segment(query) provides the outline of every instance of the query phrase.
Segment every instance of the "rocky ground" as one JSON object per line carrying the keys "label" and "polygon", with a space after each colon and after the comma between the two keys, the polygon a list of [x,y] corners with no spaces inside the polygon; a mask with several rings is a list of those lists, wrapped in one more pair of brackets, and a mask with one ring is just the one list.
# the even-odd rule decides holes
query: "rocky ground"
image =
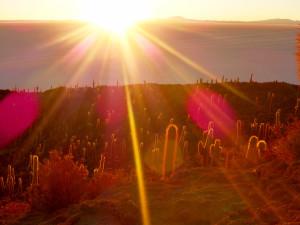
{"label": "rocky ground", "polygon": [[[193,224],[294,224],[300,224],[300,160],[289,164],[275,160],[262,165],[254,169],[246,169],[233,165],[231,169],[217,168],[203,168],[179,169],[170,181],[163,181],[156,179],[146,182],[149,210],[152,224],[170,224],[174,225]],[[78,225],[121,224],[142,224],[139,203],[138,189],[135,183],[112,187],[106,190],[95,200],[88,201],[51,213],[42,212],[30,210],[16,224],[74,224]]]}

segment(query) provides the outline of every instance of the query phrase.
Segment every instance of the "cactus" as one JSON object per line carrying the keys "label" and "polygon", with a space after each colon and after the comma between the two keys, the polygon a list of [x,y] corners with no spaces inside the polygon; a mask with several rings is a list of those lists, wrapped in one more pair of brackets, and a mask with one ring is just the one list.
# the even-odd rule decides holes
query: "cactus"
{"label": "cactus", "polygon": [[33,157],[33,175],[32,184],[34,185],[38,184],[38,156],[36,155],[34,156]]}
{"label": "cactus", "polygon": [[140,137],[139,135],[140,140],[143,140],[144,138],[144,129],[142,128],[140,128]]}
{"label": "cactus", "polygon": [[248,160],[250,164],[251,165],[256,164],[259,158],[259,153],[257,149],[258,137],[256,136],[251,136],[248,143],[248,147],[246,155],[246,157]]}
{"label": "cactus", "polygon": [[271,92],[268,92],[267,99],[267,103],[268,105],[271,99]]}
{"label": "cactus", "polygon": [[85,160],[86,156],[86,148],[81,149],[83,150],[83,157]]}
{"label": "cactus", "polygon": [[89,142],[87,142],[86,155],[86,159],[89,160],[90,160],[91,156],[91,143]]}
{"label": "cactus", "polygon": [[204,166],[204,162],[207,161],[207,157],[208,157],[205,151],[205,146],[202,141],[199,141],[198,144],[198,155],[201,156],[202,162],[201,161],[201,166]]}
{"label": "cactus", "polygon": [[265,153],[267,146],[266,142],[264,140],[260,140],[259,142],[258,140],[257,147],[259,156],[261,156]]}
{"label": "cactus", "polygon": [[253,83],[253,73],[251,73],[250,78],[250,83]]}
{"label": "cactus", "polygon": [[214,127],[214,122],[212,121],[210,121],[208,125],[208,130],[215,128]]}
{"label": "cactus", "polygon": [[18,192],[19,194],[22,193],[22,179],[20,178],[18,178]]}
{"label": "cactus", "polygon": [[280,113],[281,111],[282,110],[278,109],[275,115],[276,115],[275,128],[279,129],[281,124],[280,121]]}
{"label": "cactus", "polygon": [[264,136],[265,132],[265,124],[263,123],[261,123],[259,127],[259,132],[258,136],[259,140],[266,138],[264,137],[265,135]]}
{"label": "cactus", "polygon": [[11,165],[8,165],[8,177],[11,177],[12,175],[12,169]]}
{"label": "cactus", "polygon": [[274,102],[273,104],[275,95],[276,94],[272,93],[270,102],[269,111],[270,113],[272,109]]}
{"label": "cactus", "polygon": [[254,121],[251,125],[251,135],[256,135],[257,133],[258,126],[257,119],[258,118],[254,118]]}
{"label": "cactus", "polygon": [[155,171],[156,165],[159,158],[160,150],[159,148],[155,147],[152,149],[152,170]]}
{"label": "cactus", "polygon": [[140,142],[140,152],[143,152],[144,148],[144,143],[142,142]]}
{"label": "cactus", "polygon": [[207,134],[207,135],[204,146],[205,150],[204,149],[203,162],[203,166],[207,166],[208,164],[208,160],[210,149],[211,144],[213,144],[213,129],[210,129]]}
{"label": "cactus", "polygon": [[72,155],[72,149],[73,145],[71,144],[70,143],[69,151],[69,155]]}
{"label": "cactus", "polygon": [[208,133],[207,131],[203,131],[202,140],[202,141],[204,144],[205,145]]}
{"label": "cactus", "polygon": [[242,123],[239,119],[237,122],[237,131],[236,146],[236,151],[240,151],[241,141],[241,131]]}
{"label": "cactus", "polygon": [[183,147],[183,152],[182,150],[183,154],[183,160],[185,160],[189,157],[187,157],[188,153],[188,141],[185,141]]}
{"label": "cactus", "polygon": [[3,177],[1,177],[0,180],[0,187],[2,192],[4,193],[5,191],[5,185]]}
{"label": "cactus", "polygon": [[179,137],[179,142],[182,148],[183,148],[183,147],[187,133],[186,130],[186,126],[183,126],[180,138]]}
{"label": "cactus", "polygon": [[265,127],[265,133],[264,140],[267,140],[265,141],[269,140],[269,133],[270,125],[267,123]]}
{"label": "cactus", "polygon": [[121,149],[121,161],[122,165],[125,164],[126,160],[126,141],[127,140],[123,139]]}
{"label": "cactus", "polygon": [[174,173],[175,169],[176,157],[178,141],[178,127],[174,124],[169,124],[166,129],[165,137],[164,150],[163,160],[162,167],[162,179],[165,179],[165,173],[167,150],[169,135],[169,130],[172,126],[174,128],[176,133],[175,142],[173,153],[172,168],[172,176]]}
{"label": "cactus", "polygon": [[103,173],[105,165],[105,156],[101,154],[100,162],[99,165],[98,172],[99,172]]}
{"label": "cactus", "polygon": [[94,173],[94,177],[98,176],[99,172],[99,171],[96,167],[93,172]]}
{"label": "cactus", "polygon": [[220,145],[220,141],[221,140],[217,139],[215,140],[215,144],[211,144],[210,149],[211,165],[212,166],[218,166],[220,158],[220,154],[222,153],[222,147]]}
{"label": "cactus", "polygon": [[10,176],[8,176],[7,181],[7,188],[6,188],[8,192],[8,195],[13,195],[14,193],[14,178]]}
{"label": "cactus", "polygon": [[186,122],[187,122],[188,125],[190,122],[190,117],[191,119],[190,114],[188,114]]}

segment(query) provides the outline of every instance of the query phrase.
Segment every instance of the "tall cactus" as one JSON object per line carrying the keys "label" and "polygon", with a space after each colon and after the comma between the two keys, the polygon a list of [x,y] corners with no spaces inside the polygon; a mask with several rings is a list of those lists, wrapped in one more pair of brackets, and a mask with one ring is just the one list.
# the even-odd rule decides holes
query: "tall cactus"
{"label": "tall cactus", "polygon": [[213,144],[213,129],[210,129],[207,134],[206,142],[205,143],[204,158],[204,166],[207,166],[208,164],[208,158],[210,150],[210,149],[211,144]]}
{"label": "tall cactus", "polygon": [[238,152],[240,151],[241,141],[241,133],[242,123],[239,119],[237,122],[237,131],[236,146],[236,151]]}
{"label": "tall cactus", "polygon": [[264,154],[266,150],[267,146],[267,145],[265,141],[264,140],[260,140],[257,144],[257,147],[259,156],[265,155]]}
{"label": "tall cactus", "polygon": [[175,124],[171,123],[167,126],[165,136],[164,151],[162,167],[162,179],[166,179],[165,178],[166,162],[167,150],[169,135],[169,130],[172,126],[175,130],[176,134],[175,139],[175,143],[173,152],[172,169],[172,176],[174,173],[176,164],[176,158],[177,148],[179,136],[178,132],[178,128]]}
{"label": "tall cactus", "polygon": [[34,185],[38,184],[38,156],[36,155],[34,156],[33,157],[33,175],[32,184]]}
{"label": "tall cactus", "polygon": [[3,177],[0,177],[0,187],[2,192],[4,193],[5,189],[5,185]]}
{"label": "tall cactus", "polygon": [[246,157],[248,160],[250,164],[251,165],[256,164],[259,158],[259,154],[257,149],[258,137],[256,136],[251,136],[248,143],[248,148],[247,150]]}
{"label": "tall cactus", "polygon": [[281,124],[280,121],[280,115],[281,111],[279,108],[276,113],[276,119],[275,124],[275,128],[279,129]]}
{"label": "tall cactus", "polygon": [[265,130],[264,132],[265,128],[265,124],[263,123],[261,123],[259,128],[259,132],[258,136],[259,140],[264,139],[264,138]]}
{"label": "tall cactus", "polygon": [[216,139],[214,144],[211,144],[210,149],[210,156],[212,160],[211,161],[211,166],[218,166],[219,164],[220,156],[222,152],[222,147],[220,145],[220,140],[218,139]]}
{"label": "tall cactus", "polygon": [[22,179],[20,178],[18,178],[18,193],[22,193]]}
{"label": "tall cactus", "polygon": [[188,157],[188,141],[185,141],[183,147],[183,158],[185,161]]}

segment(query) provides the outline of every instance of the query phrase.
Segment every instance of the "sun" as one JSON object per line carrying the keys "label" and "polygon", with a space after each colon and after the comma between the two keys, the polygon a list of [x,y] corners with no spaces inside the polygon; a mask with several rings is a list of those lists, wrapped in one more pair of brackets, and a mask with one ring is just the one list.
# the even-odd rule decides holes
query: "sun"
{"label": "sun", "polygon": [[135,22],[144,19],[148,17],[148,0],[88,0],[83,2],[82,8],[78,19],[90,21],[98,26],[107,30],[119,32],[124,32]]}

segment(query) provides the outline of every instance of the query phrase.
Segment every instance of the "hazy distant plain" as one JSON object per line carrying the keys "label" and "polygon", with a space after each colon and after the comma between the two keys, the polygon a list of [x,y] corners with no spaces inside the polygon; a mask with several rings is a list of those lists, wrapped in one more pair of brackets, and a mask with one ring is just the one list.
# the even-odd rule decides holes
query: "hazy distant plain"
{"label": "hazy distant plain", "polygon": [[[194,83],[201,77],[206,81],[209,77],[182,61],[183,57],[191,62],[195,63],[216,76],[220,79],[224,74],[230,80],[239,76],[240,81],[249,81],[250,73],[254,72],[254,80],[260,82],[277,80],[292,83],[298,83],[296,71],[297,70],[295,56],[296,36],[299,26],[287,25],[270,25],[223,23],[187,23],[155,22],[138,24],[146,33],[162,41],[158,43],[140,34],[128,35],[129,54],[122,50],[121,44],[114,37],[112,41],[107,42],[108,34],[103,32],[78,33],[72,37],[67,35],[85,26],[85,23],[63,22],[53,22],[51,23],[0,23],[0,89],[11,89],[16,85],[20,88],[32,88],[38,84],[43,90],[49,89],[51,85],[55,88],[59,84],[74,85],[78,83],[79,85],[92,84],[92,80],[98,81],[102,84],[115,85],[118,80],[121,84],[125,82],[122,73],[122,58],[125,63],[123,66],[131,68],[127,71],[126,80],[130,83],[141,83],[145,80],[155,83]],[[180,55],[181,59],[173,55],[174,51]],[[170,50],[163,49],[162,45],[166,46]]]}

